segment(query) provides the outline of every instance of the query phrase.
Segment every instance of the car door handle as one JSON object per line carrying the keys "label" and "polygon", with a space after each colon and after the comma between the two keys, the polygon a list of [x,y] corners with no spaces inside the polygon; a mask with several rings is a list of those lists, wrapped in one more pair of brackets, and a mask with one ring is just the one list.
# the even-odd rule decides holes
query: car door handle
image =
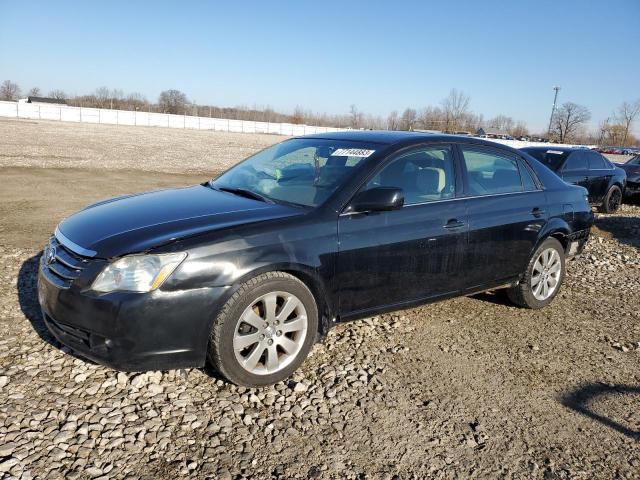
{"label": "car door handle", "polygon": [[446,229],[456,229],[464,227],[467,223],[460,221],[456,219],[449,219],[445,225],[442,226]]}
{"label": "car door handle", "polygon": [[545,211],[539,208],[540,207],[536,207],[532,209],[531,213],[533,216],[538,218],[544,215]]}

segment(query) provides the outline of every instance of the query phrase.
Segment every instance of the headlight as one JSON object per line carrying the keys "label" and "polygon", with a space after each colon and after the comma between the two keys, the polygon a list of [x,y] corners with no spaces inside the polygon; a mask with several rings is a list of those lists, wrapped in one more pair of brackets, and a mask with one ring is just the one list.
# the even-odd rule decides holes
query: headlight
{"label": "headlight", "polygon": [[121,258],[105,267],[92,284],[92,290],[100,292],[122,291],[143,292],[148,292],[156,289],[163,283],[186,257],[186,253],[173,253],[169,254],[133,255]]}

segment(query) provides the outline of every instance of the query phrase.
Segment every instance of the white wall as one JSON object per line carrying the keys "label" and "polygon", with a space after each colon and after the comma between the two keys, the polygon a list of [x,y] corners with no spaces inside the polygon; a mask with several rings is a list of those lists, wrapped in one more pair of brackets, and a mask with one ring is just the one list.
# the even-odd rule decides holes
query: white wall
{"label": "white wall", "polygon": [[[346,129],[291,124],[287,123],[260,122],[157,113],[66,106],[0,101],[0,117],[22,118],[104,124],[150,126],[161,127],[247,133],[265,133],[292,136],[338,131]],[[492,141],[516,148],[538,145],[552,147],[562,145],[534,142],[523,142],[515,140],[508,140],[488,139]]]}
{"label": "white wall", "polygon": [[148,126],[247,133],[267,133],[283,135],[301,135],[337,131],[342,129],[329,127],[322,127],[284,123],[261,122],[156,113],[78,107],[54,105],[24,103],[0,101],[0,116],[5,117],[64,121],[90,123]]}

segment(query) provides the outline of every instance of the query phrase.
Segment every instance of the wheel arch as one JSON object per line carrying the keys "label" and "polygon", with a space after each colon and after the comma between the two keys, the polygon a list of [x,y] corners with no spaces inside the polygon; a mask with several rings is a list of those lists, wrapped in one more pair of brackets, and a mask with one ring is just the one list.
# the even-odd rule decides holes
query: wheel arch
{"label": "wheel arch", "polygon": [[572,229],[565,220],[558,218],[554,218],[542,229],[532,250],[531,254],[536,251],[541,244],[549,237],[554,238],[560,242],[563,247],[565,254],[567,253],[570,244],[569,239]]}
{"label": "wheel arch", "polygon": [[329,329],[331,323],[331,319],[335,314],[336,303],[322,277],[314,267],[297,263],[284,263],[265,264],[252,269],[236,279],[223,300],[222,304],[228,300],[237,290],[240,286],[252,278],[268,272],[281,272],[289,274],[301,281],[311,292],[315,300],[318,311],[318,328],[320,337],[324,337]]}

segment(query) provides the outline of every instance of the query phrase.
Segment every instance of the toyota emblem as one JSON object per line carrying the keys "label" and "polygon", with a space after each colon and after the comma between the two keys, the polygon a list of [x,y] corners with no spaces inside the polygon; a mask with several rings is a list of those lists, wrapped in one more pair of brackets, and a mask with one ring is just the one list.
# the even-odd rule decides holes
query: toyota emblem
{"label": "toyota emblem", "polygon": [[56,251],[55,247],[51,246],[50,245],[45,253],[45,263],[48,265],[52,264],[55,260],[56,255]]}

